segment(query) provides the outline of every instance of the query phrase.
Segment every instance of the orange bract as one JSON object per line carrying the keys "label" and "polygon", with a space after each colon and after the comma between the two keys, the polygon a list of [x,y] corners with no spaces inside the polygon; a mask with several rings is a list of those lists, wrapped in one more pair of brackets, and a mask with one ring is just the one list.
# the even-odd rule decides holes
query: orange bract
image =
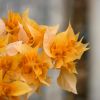
{"label": "orange bract", "polygon": [[14,34],[18,32],[18,23],[21,22],[21,18],[19,14],[12,11],[9,11],[8,14],[8,18],[6,19],[7,18],[4,19],[6,27],[7,27],[7,31],[12,34]]}
{"label": "orange bract", "polygon": [[[61,72],[59,77],[58,80],[59,80],[58,83],[63,89],[70,91],[76,93],[75,87],[76,83],[76,81],[72,81],[75,82],[71,88],[69,84],[69,87],[67,87],[68,85],[67,86],[63,86],[63,84],[67,84],[67,82],[64,77],[69,73],[74,77],[75,77],[74,74],[76,72],[72,72],[75,71],[75,66],[74,61],[81,58],[82,54],[87,50],[88,50],[87,45],[89,44],[83,44],[82,42],[82,38],[79,42],[78,39],[79,34],[77,34],[75,35],[73,30],[70,24],[69,25],[66,31],[64,32],[58,33],[56,36],[56,33],[58,31],[54,31],[58,29],[55,27],[52,28],[52,31],[49,27],[48,30],[45,34],[44,36],[45,38],[43,39],[45,39],[43,43],[44,43],[44,49],[48,56],[49,56],[54,60],[55,64],[54,68],[61,69]],[[62,69],[64,68],[67,71],[63,71]],[[52,38],[48,38],[50,37],[50,34]],[[45,41],[49,41],[50,42],[45,42]],[[74,88],[74,91],[71,89]],[[62,83],[63,82],[65,83]]]}
{"label": "orange bract", "polygon": [[3,73],[3,70],[0,70],[1,79],[0,80],[0,96],[3,97],[1,96],[9,98],[7,97],[18,96],[19,96],[29,92],[32,90],[25,82],[19,81],[15,81],[17,80],[13,81],[15,80],[9,82],[5,82],[4,78],[6,74],[7,73]]}
{"label": "orange bract", "polygon": [[44,33],[46,29],[46,28],[39,25],[33,20],[28,17],[29,12],[28,8],[27,11],[26,9],[22,15],[22,19],[23,23],[22,22],[23,26],[23,29],[24,27],[25,31],[27,34],[29,38],[28,43],[29,45],[34,46],[41,45],[42,43]]}
{"label": "orange bract", "polygon": [[48,69],[50,68],[51,62],[50,64],[50,59],[43,53],[40,54],[40,56],[37,52],[37,50],[33,50],[35,49],[31,50],[26,53],[22,56],[21,63],[20,62],[19,67],[21,67],[22,74],[26,81],[30,84],[37,88],[41,86],[42,84],[49,85],[48,81],[49,79],[47,76]]}

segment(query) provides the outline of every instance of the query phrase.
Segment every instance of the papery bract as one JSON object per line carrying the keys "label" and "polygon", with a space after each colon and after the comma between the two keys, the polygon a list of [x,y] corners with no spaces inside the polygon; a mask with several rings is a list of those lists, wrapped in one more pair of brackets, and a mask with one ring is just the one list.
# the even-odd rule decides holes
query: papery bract
{"label": "papery bract", "polygon": [[[78,38],[79,34],[77,34],[75,35],[73,30],[70,24],[69,25],[66,31],[64,32],[58,33],[57,35],[53,35],[56,34],[56,30],[55,32],[56,26],[51,32],[51,30],[49,27],[48,30],[44,35],[45,38],[44,39],[43,44],[44,42],[43,46],[44,44],[44,49],[47,55],[53,59],[55,63],[55,66],[54,67],[61,70],[61,73],[58,79],[58,84],[64,89],[70,91],[74,93],[76,93],[75,87],[76,85],[76,81],[72,81],[74,83],[71,83],[71,79],[71,78],[75,80],[77,78],[73,78],[75,77],[74,74],[73,70],[71,70],[69,71],[73,74],[68,73],[66,72],[68,72],[69,68],[68,70],[69,67],[73,67],[72,69],[74,68],[75,70],[75,66],[70,66],[66,67],[66,71],[62,70],[63,66],[65,66],[74,61],[81,58],[82,54],[87,50],[88,50],[87,45],[89,44],[83,44],[82,42],[82,38],[79,42]],[[72,88],[71,86],[70,88],[70,84],[73,84]],[[69,84],[69,88],[68,85],[63,85],[65,84]],[[70,76],[68,77],[67,78],[67,74]],[[45,42],[49,40],[50,40],[49,42]],[[66,78],[68,80],[65,80],[65,76]],[[54,38],[49,38],[49,37],[53,37]],[[69,83],[66,82],[68,81]],[[61,79],[61,83],[60,81]]]}

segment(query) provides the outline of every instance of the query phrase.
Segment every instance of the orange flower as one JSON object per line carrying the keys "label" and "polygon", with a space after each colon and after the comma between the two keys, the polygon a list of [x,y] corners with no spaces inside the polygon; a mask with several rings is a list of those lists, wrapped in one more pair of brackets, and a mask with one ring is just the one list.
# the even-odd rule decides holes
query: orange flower
{"label": "orange flower", "polygon": [[20,61],[20,57],[21,59],[20,55],[15,55],[17,56],[4,56],[0,57],[0,70],[2,70],[2,74],[4,74],[0,76],[3,76],[3,81],[6,82],[10,82],[14,80],[21,80],[20,68],[19,70],[18,65]]}
{"label": "orange flower", "polygon": [[17,98],[16,96],[20,96],[25,94],[31,92],[32,89],[28,86],[28,84],[23,81],[23,77],[22,77],[20,69],[18,67],[19,61],[20,63],[20,57],[21,59],[20,55],[15,55],[17,56],[4,56],[0,57],[0,94],[1,98],[2,96],[9,99],[11,98],[14,98],[12,97],[13,95],[14,97],[15,98]]}
{"label": "orange flower", "polygon": [[75,35],[71,26],[70,24],[68,28],[65,32],[58,33],[56,36],[56,33],[58,29],[58,27],[52,27],[52,31],[49,27],[48,29],[46,33],[45,32],[44,41],[44,49],[48,56],[49,56],[55,60],[56,64],[56,68],[59,68],[60,67],[65,63],[73,61],[77,59],[80,59],[82,55],[88,48],[86,48],[88,44],[84,44],[83,45],[82,40],[78,41],[78,35],[80,34]]}
{"label": "orange flower", "polygon": [[[83,44],[82,42],[82,38],[79,42],[78,39],[79,34],[77,34],[75,35],[72,28],[70,24],[69,25],[66,31],[64,32],[58,33],[56,36],[56,33],[58,29],[58,27],[57,26],[50,28],[49,27],[44,36],[43,46],[45,51],[48,56],[52,58],[55,62],[55,68],[61,69],[61,71],[60,75],[58,79],[58,83],[63,89],[76,93],[76,80],[73,70],[75,71],[75,65],[73,61],[74,61],[81,58],[82,54],[87,50],[88,50],[87,45],[89,44]],[[74,85],[72,85],[70,87],[71,82]],[[68,85],[63,85],[65,84],[69,84],[69,88]],[[71,81],[73,80],[73,83]],[[66,74],[66,79],[65,77]]]}
{"label": "orange flower", "polygon": [[20,21],[21,23],[21,18],[19,14],[12,11],[9,11],[8,14],[8,18],[7,19],[5,18],[4,20],[6,27],[7,34],[8,32],[10,35],[10,42],[16,41],[18,39],[19,25]]}
{"label": "orange flower", "polygon": [[3,80],[3,74],[1,69],[0,72],[0,97],[4,97],[9,99],[10,97],[14,96],[14,97],[23,95],[31,91],[31,88],[25,83],[21,81],[18,81],[6,82]]}
{"label": "orange flower", "polygon": [[18,33],[18,28],[19,24],[17,23],[21,22],[21,18],[19,14],[12,11],[9,11],[8,14],[8,18],[6,19],[7,18],[4,19],[6,27],[7,27],[7,31],[12,34],[17,33]]}
{"label": "orange flower", "polygon": [[29,38],[28,43],[29,44],[33,46],[41,45],[42,43],[44,33],[46,29],[46,27],[43,27],[39,25],[33,20],[28,17],[29,9],[28,9],[24,11],[22,15],[22,23],[23,27]]}
{"label": "orange flower", "polygon": [[36,91],[42,84],[49,85],[49,78],[47,76],[48,70],[50,66],[51,63],[50,62],[49,58],[43,53],[38,54],[37,49],[38,48],[33,48],[33,49],[29,51],[24,54],[23,55],[21,62],[19,65],[20,68],[21,66],[22,74],[22,75],[28,84],[32,85],[33,86]]}

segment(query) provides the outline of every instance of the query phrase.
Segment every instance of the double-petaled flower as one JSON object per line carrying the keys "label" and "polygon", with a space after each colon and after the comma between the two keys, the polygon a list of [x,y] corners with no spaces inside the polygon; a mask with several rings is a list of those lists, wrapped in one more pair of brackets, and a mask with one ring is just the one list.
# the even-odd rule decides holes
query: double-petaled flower
{"label": "double-petaled flower", "polygon": [[28,39],[27,43],[32,46],[35,46],[40,45],[41,47],[42,43],[42,42],[45,30],[46,30],[46,27],[44,27],[36,23],[34,20],[30,19],[28,15],[29,15],[28,12],[29,14],[29,10],[28,9],[24,11],[22,15],[22,24],[25,31],[28,37],[27,41]]}
{"label": "double-petaled flower", "polygon": [[19,24],[21,21],[21,16],[19,15],[20,14],[12,11],[9,11],[8,13],[8,17],[6,18],[4,18],[5,28],[6,26],[6,34],[9,34],[10,36],[9,41],[12,42],[17,41],[18,37],[19,28]]}
{"label": "double-petaled flower", "polygon": [[64,89],[72,92],[77,93],[76,88],[76,78],[74,74],[77,73],[75,67],[75,60],[80,59],[83,53],[88,49],[87,46],[89,44],[84,44],[83,45],[82,40],[83,39],[79,40],[78,39],[79,34],[77,34],[75,35],[72,28],[70,24],[69,25],[66,31],[64,32],[59,33],[56,35],[58,29],[58,25],[53,27],[48,27],[48,28],[44,36],[43,46],[44,50],[48,56],[52,58],[55,64],[55,66],[54,67],[61,70],[60,74],[58,78],[58,84]]}
{"label": "double-petaled flower", "polygon": [[[17,100],[18,96],[24,95],[25,94],[31,92],[32,89],[31,88],[29,85],[20,79],[22,77],[20,76],[19,76],[18,71],[18,69],[16,72],[17,66],[18,61],[17,63],[16,61],[17,59],[9,57],[3,57],[1,58],[0,59],[0,100],[7,100],[5,99],[10,100]],[[18,79],[18,75],[19,77]]]}
{"label": "double-petaled flower", "polygon": [[39,89],[40,86],[44,84],[45,85],[49,86],[50,82],[50,78],[48,76],[48,71],[51,66],[51,60],[45,55],[46,54],[42,52],[38,54],[38,49],[37,47],[35,48],[30,48],[28,51],[28,48],[24,54],[22,51],[22,56],[21,61],[19,65],[19,68],[21,68],[21,73],[23,77],[27,83],[34,87],[34,91],[37,91],[35,90]]}

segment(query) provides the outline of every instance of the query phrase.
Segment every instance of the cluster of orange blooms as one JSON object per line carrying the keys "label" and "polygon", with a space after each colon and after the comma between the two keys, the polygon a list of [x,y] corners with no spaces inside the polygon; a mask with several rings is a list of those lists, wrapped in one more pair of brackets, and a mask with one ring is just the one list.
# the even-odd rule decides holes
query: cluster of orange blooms
{"label": "cluster of orange blooms", "polygon": [[8,12],[8,17],[6,18],[0,19],[0,100],[19,100],[22,96],[26,99],[31,94],[39,90],[41,86],[46,85],[46,86],[50,86],[51,79],[48,75],[48,71],[51,69],[55,69],[60,71],[60,73],[57,79],[57,82],[59,86],[63,89],[73,93],[77,94],[76,85],[77,81],[76,76],[77,73],[76,68],[76,60],[81,58],[82,54],[89,48],[87,48],[88,44],[83,44],[82,42],[82,38],[80,41],[78,38],[80,33],[76,34],[75,35],[70,23],[66,31],[58,33],[58,31],[59,25],[52,26],[40,25],[30,18],[29,18],[28,14],[29,10],[26,10],[21,14],[11,11]]}

